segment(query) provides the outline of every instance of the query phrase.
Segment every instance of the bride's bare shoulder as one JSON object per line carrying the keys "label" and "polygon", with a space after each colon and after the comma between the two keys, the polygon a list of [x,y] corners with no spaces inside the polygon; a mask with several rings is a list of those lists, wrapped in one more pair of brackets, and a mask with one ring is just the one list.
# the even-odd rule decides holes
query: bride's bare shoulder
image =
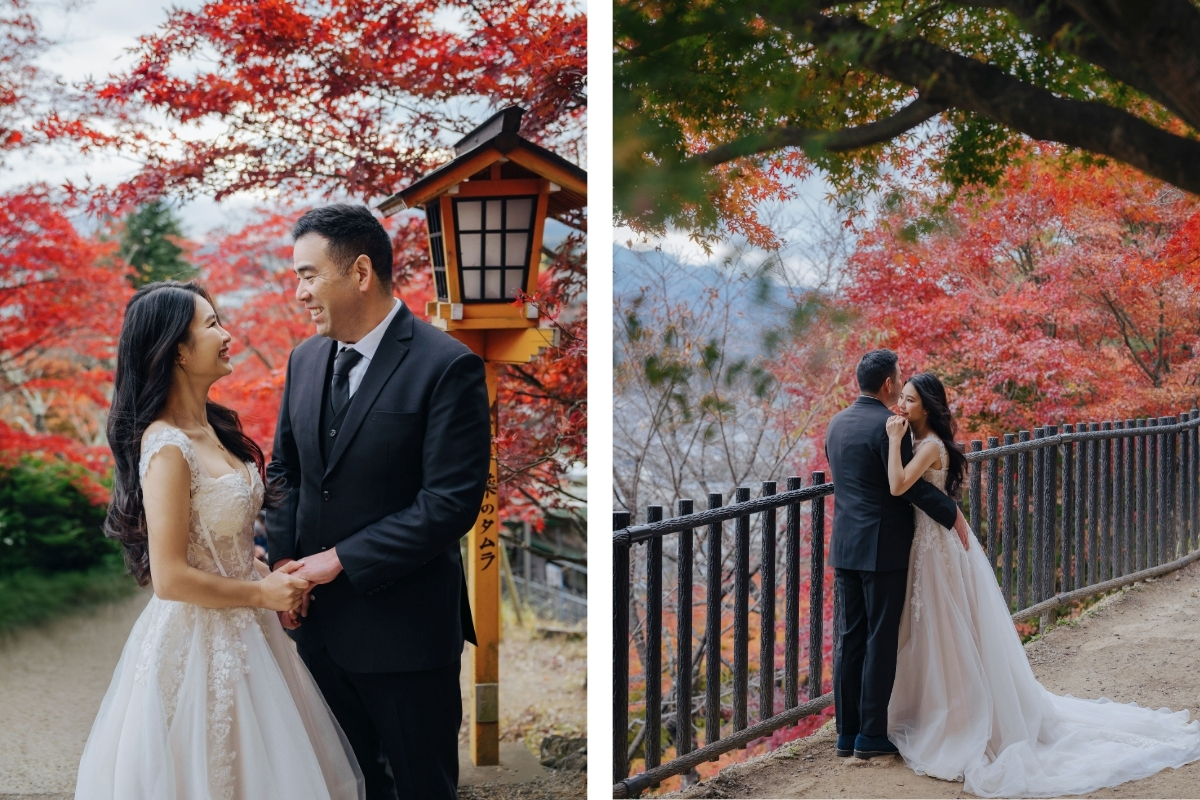
{"label": "bride's bare shoulder", "polygon": [[941,464],[941,450],[938,446],[939,441],[934,437],[919,440],[914,450],[913,459],[922,469],[941,469],[945,467]]}

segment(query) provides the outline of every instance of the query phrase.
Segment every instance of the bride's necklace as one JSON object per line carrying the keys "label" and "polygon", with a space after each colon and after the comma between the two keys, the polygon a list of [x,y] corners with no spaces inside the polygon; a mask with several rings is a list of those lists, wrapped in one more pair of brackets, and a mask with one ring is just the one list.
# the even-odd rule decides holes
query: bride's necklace
{"label": "bride's necklace", "polygon": [[[225,446],[212,434],[207,426],[199,426],[194,430],[198,430],[215,443],[221,451],[226,453],[228,452]],[[195,431],[181,428],[187,434],[191,435]]]}

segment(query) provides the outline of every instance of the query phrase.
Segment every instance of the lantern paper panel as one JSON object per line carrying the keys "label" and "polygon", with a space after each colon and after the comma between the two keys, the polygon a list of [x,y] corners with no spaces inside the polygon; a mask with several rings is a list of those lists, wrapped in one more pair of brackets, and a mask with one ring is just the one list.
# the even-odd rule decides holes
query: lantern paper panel
{"label": "lantern paper panel", "polygon": [[526,197],[456,199],[454,203],[456,235],[458,242],[460,281],[463,302],[507,302],[515,298],[519,290],[524,291],[528,274],[536,197]]}

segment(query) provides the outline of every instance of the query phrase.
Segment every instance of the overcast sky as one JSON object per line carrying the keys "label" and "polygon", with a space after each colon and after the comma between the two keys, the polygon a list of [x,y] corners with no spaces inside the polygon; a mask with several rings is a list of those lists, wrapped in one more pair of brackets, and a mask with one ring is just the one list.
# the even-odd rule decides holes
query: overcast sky
{"label": "overcast sky", "polygon": [[[166,20],[169,6],[164,0],[46,0],[34,4],[33,10],[41,22],[44,36],[56,43],[39,60],[39,65],[71,84],[91,76],[101,78],[120,71],[133,61],[126,50],[135,45],[139,36],[150,33]],[[57,187],[69,180],[81,183],[89,176],[94,182],[112,184],[134,173],[138,166],[130,160],[111,156],[82,156],[63,149],[37,150],[9,154],[0,173],[0,190],[37,182]],[[236,197],[219,205],[204,197],[178,209],[188,235],[199,239],[209,230],[224,224],[235,225],[242,213],[256,202],[253,197]],[[171,5],[184,8],[199,8],[201,0],[177,0]]]}

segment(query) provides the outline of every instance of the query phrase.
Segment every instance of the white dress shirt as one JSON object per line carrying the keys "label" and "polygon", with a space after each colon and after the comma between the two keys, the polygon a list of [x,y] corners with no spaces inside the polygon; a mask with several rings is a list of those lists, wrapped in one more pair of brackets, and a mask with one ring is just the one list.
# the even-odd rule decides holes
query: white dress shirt
{"label": "white dress shirt", "polygon": [[399,299],[393,298],[394,304],[391,310],[383,320],[373,329],[356,343],[349,344],[338,341],[339,351],[343,347],[355,350],[363,356],[351,369],[349,375],[349,382],[348,397],[352,397],[359,386],[380,343],[388,328],[401,306]]}

